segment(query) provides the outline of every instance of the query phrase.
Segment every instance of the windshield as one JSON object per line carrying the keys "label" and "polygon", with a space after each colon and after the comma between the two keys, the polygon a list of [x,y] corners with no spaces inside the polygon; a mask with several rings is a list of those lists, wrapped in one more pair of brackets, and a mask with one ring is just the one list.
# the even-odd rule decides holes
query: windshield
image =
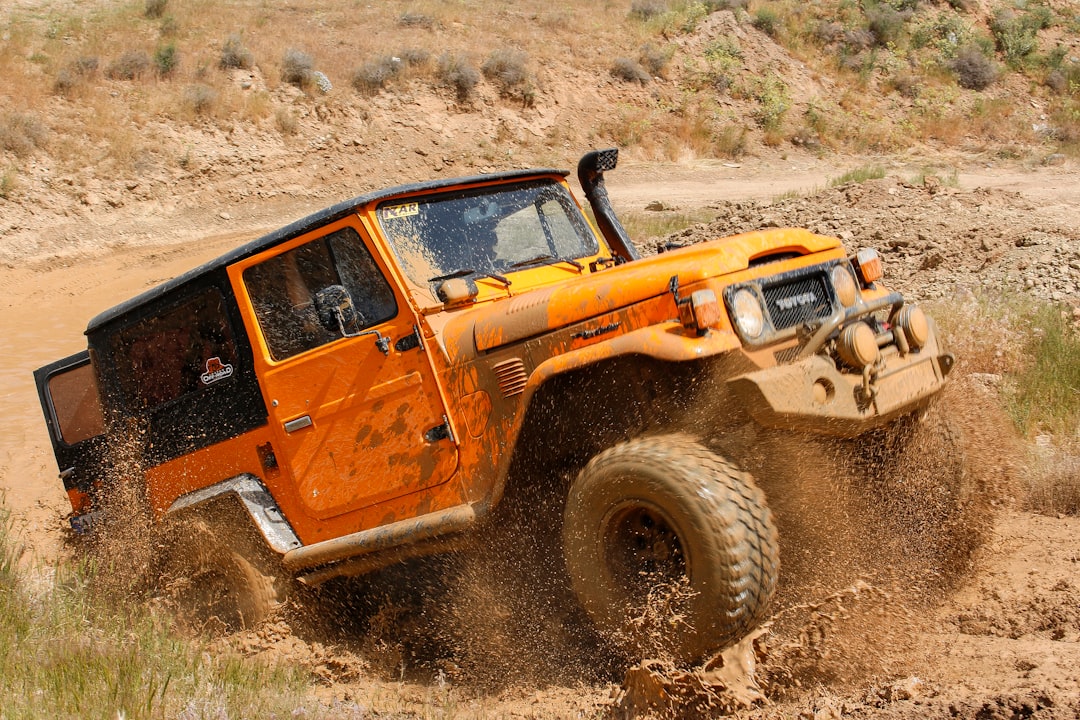
{"label": "windshield", "polygon": [[[384,232],[394,246],[406,272],[415,283],[423,285],[448,276],[478,275],[499,277],[503,273],[595,255],[599,251],[597,240],[564,186],[549,180],[486,187],[405,201],[388,201],[378,208],[378,217]],[[569,263],[568,267],[580,269],[578,263]]]}

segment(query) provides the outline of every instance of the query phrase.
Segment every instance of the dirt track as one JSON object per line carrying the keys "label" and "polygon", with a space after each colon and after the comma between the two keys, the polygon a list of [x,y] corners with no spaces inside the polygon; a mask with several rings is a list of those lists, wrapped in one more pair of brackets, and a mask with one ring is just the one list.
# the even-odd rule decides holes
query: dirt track
{"label": "dirt track", "polygon": [[[992,532],[972,571],[956,575],[957,590],[905,604],[910,613],[875,615],[881,604],[856,602],[832,619],[828,635],[791,683],[772,694],[779,704],[752,711],[755,717],[917,717],[1078,717],[1080,710],[1080,522],[1077,518],[1050,518],[1021,513],[1005,492]],[[610,177],[610,190],[618,208],[639,211],[652,199],[684,208],[717,204],[722,219],[674,240],[679,243],[768,224],[802,224],[822,232],[847,233],[850,244],[872,243],[883,250],[891,282],[915,296],[956,298],[956,289],[991,284],[1075,303],[1080,296],[1080,201],[1069,194],[1078,177],[1068,168],[961,171],[958,188],[908,182],[914,171],[894,166],[888,179],[770,203],[768,199],[793,190],[822,187],[839,169],[811,160],[798,167],[776,160],[737,167],[721,164],[666,168],[627,166]],[[124,207],[102,217],[88,235],[102,239],[101,249],[70,258],[20,257],[0,269],[7,351],[0,360],[0,393],[10,421],[0,440],[0,483],[21,535],[40,559],[57,557],[66,504],[47,443],[30,375],[34,367],[81,349],[81,330],[95,313],[228,249],[242,240],[317,208],[295,204],[250,209],[239,232],[199,240],[206,208],[166,217],[138,217],[138,207]],[[600,677],[548,676],[492,687],[451,662],[428,666],[403,655],[393,632],[366,638],[296,634],[284,620],[228,642],[247,651],[307,664],[326,682],[312,692],[327,702],[338,702],[344,716],[363,705],[419,712],[452,698],[458,708],[475,708],[493,715],[560,717],[588,715],[610,705],[611,687]],[[848,587],[853,576],[820,577],[820,596]],[[112,227],[141,229],[118,248],[105,241]],[[501,638],[504,664],[521,657],[511,638]],[[973,449],[995,445],[998,437],[969,437]],[[150,244],[159,235],[186,239],[163,247]],[[918,576],[913,586],[933,586],[936,580]],[[965,383],[962,357],[955,383]],[[992,465],[983,470],[991,475],[1006,471]]]}

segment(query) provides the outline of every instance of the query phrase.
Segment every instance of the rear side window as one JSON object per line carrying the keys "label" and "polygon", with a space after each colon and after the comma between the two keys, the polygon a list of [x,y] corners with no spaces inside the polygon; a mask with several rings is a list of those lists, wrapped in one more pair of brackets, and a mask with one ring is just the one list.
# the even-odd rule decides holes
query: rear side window
{"label": "rear side window", "polygon": [[389,320],[397,314],[397,304],[391,288],[356,231],[351,228],[344,228],[324,237],[314,240],[245,270],[243,276],[259,325],[274,360],[282,360],[341,338],[341,332],[320,322],[315,303],[315,294],[331,285],[341,285],[348,291],[359,318],[357,331]]}
{"label": "rear side window", "polygon": [[231,381],[234,376],[237,352],[231,327],[226,316],[223,295],[215,288],[209,288],[190,300],[168,311],[145,319],[122,330],[113,337],[112,344],[121,386],[128,401],[144,408],[154,408],[187,394],[198,392],[214,384]]}
{"label": "rear side window", "polygon": [[51,376],[48,381],[48,392],[60,439],[69,446],[104,433],[104,425],[98,390],[97,380],[91,364],[85,364],[75,369]]}

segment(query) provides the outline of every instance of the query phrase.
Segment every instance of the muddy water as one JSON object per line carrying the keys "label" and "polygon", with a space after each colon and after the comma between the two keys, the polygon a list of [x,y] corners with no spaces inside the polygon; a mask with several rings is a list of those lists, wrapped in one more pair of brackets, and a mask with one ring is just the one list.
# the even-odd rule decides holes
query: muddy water
{"label": "muddy water", "polygon": [[33,369],[86,348],[83,332],[89,320],[98,313],[222,253],[247,239],[249,235],[229,235],[190,245],[162,247],[120,248],[96,257],[59,259],[18,267],[0,267],[0,323],[3,327],[4,349],[0,356],[0,405],[3,409],[4,424],[0,431],[0,489],[13,520],[15,530],[34,557],[49,562],[59,550],[65,514],[70,510],[50,447],[32,377]]}

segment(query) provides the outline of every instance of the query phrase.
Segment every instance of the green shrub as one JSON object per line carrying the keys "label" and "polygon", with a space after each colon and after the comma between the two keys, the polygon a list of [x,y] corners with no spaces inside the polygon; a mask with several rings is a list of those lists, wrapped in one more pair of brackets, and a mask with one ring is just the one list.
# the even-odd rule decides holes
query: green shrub
{"label": "green shrub", "polygon": [[758,79],[754,84],[751,94],[758,103],[758,107],[752,112],[752,116],[760,127],[767,132],[777,132],[781,127],[785,116],[791,104],[786,85],[778,78],[774,76],[768,76]]}
{"label": "green shrub", "polygon": [[459,101],[467,100],[481,80],[480,72],[476,69],[466,55],[447,51],[440,55],[437,62],[437,75],[440,80],[453,89]]}
{"label": "green shrub", "polygon": [[219,67],[222,69],[251,69],[254,65],[254,58],[251,52],[244,47],[241,37],[237,34],[230,34],[223,44],[219,61]]}
{"label": "green shrub", "polygon": [[139,79],[147,73],[151,66],[151,58],[144,50],[133,50],[126,52],[109,64],[105,72],[106,77],[115,80],[132,80]]}
{"label": "green shrub", "polygon": [[1002,53],[1006,62],[1013,67],[1019,67],[1037,48],[1036,28],[1027,20],[1028,16],[1019,16],[1010,9],[1005,8],[997,10],[989,24],[998,50]]}
{"label": "green shrub", "polygon": [[625,57],[615,58],[611,68],[611,74],[618,79],[628,82],[637,82],[643,84],[648,83],[651,79],[651,75],[643,68],[639,62],[633,59]]}
{"label": "green shrub", "polygon": [[180,62],[180,56],[175,45],[171,43],[158,47],[155,53],[153,60],[157,75],[162,78],[170,77],[174,73],[178,67]]}
{"label": "green shrub", "polygon": [[777,11],[770,7],[766,6],[761,6],[755,13],[752,22],[753,27],[773,38],[778,37],[782,24],[782,20]]}
{"label": "green shrub", "polygon": [[282,60],[282,81],[304,89],[311,86],[314,80],[313,58],[309,54],[294,48],[290,48],[285,53]]}
{"label": "green shrub", "polygon": [[988,87],[996,80],[998,72],[994,63],[978,48],[974,46],[968,46],[958,52],[956,57],[948,64],[949,69],[955,74],[959,85],[964,88],[980,91]]}

